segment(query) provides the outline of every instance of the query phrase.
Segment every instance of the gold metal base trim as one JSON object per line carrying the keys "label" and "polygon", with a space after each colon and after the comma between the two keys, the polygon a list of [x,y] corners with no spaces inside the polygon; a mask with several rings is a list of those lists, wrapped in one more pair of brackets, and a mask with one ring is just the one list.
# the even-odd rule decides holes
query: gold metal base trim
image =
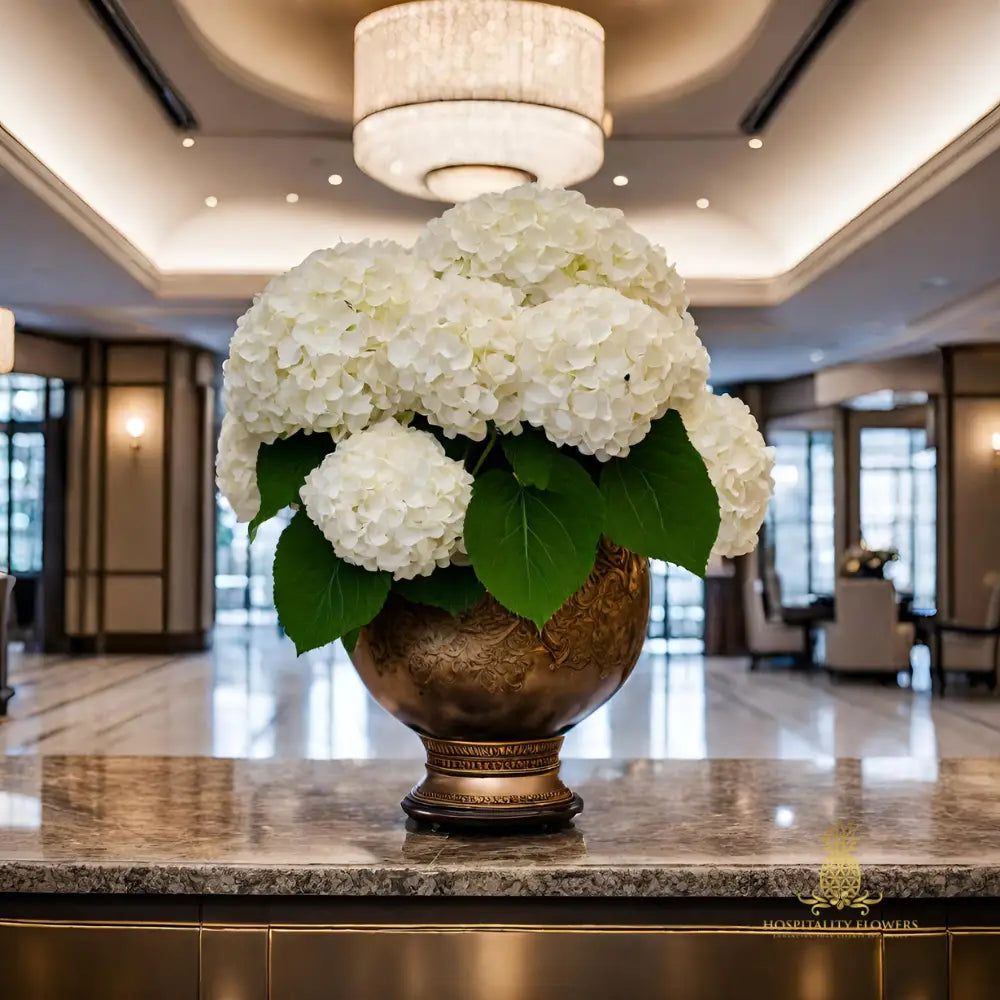
{"label": "gold metal base trim", "polygon": [[402,809],[413,819],[445,826],[499,829],[562,825],[568,822],[583,809],[582,799],[563,784],[559,777],[561,737],[534,740],[481,742],[445,740],[421,736],[427,754],[426,777],[401,801]]}

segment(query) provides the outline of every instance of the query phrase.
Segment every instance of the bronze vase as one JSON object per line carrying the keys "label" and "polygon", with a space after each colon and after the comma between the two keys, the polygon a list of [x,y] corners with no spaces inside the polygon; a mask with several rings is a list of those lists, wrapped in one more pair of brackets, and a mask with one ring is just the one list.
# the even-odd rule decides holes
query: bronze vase
{"label": "bronze vase", "polygon": [[459,616],[392,596],[380,613],[360,634],[352,659],[365,685],[382,706],[421,736],[427,755],[425,776],[402,801],[402,809],[416,820],[447,825],[497,828],[564,824],[583,809],[582,799],[559,780],[559,752],[566,732],[609,699],[627,679],[640,655],[649,616],[649,561],[602,539],[595,566],[584,586],[561,607],[539,634],[533,624],[511,613],[489,596]]}

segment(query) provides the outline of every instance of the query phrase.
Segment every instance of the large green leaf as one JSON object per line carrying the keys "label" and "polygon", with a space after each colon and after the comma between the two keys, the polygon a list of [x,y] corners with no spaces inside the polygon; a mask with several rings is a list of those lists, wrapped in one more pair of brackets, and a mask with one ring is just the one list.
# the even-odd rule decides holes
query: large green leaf
{"label": "large green leaf", "polygon": [[323,646],[370,622],[382,608],[390,588],[389,573],[371,572],[341,560],[321,532],[301,508],[279,537],[274,560],[274,602],[282,628],[294,642],[298,654]]}
{"label": "large green leaf", "polygon": [[260,446],[256,462],[257,481],[261,499],[259,511],[249,524],[249,538],[253,541],[259,526],[289,505],[299,503],[299,492],[307,474],[320,464],[325,456],[334,450],[334,440],[326,433],[308,434],[300,431],[290,437]]}
{"label": "large green leaf", "polygon": [[676,564],[704,576],[712,547],[718,534],[720,521],[718,497],[708,475],[704,462],[689,440],[680,417],[674,410],[654,423],[648,435],[625,458],[608,461],[601,473],[600,488],[606,503],[605,533],[615,542],[637,553]]}
{"label": "large green leaf", "polygon": [[552,465],[548,490],[521,484],[513,474],[502,470],[493,470],[477,478],[465,522],[465,541],[475,572],[490,593],[509,610],[534,622],[539,629],[584,582],[593,568],[604,517],[604,505],[599,491],[581,467],[571,460]]}
{"label": "large green leaf", "polygon": [[543,432],[526,426],[519,435],[506,435],[501,438],[501,445],[518,481],[523,485],[544,489],[548,488],[553,466],[574,461],[560,452],[557,446],[547,439]]}
{"label": "large green leaf", "polygon": [[430,576],[422,576],[407,580],[401,580],[393,582],[393,590],[410,601],[444,609],[453,615],[458,615],[477,604],[485,594],[485,590],[471,567],[451,566],[436,569]]}

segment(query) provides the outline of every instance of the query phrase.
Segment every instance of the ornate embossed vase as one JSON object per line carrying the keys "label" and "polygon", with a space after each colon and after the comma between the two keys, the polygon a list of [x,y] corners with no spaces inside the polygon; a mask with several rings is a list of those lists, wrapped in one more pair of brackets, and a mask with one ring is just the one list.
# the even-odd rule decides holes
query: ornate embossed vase
{"label": "ornate embossed vase", "polygon": [[403,810],[416,820],[455,826],[508,827],[563,824],[583,809],[582,799],[559,780],[559,753],[565,733],[610,698],[628,678],[640,654],[649,616],[648,560],[603,540],[594,569],[584,586],[563,605],[539,634],[533,624],[512,614],[489,596],[460,616],[392,596],[374,622],[361,630],[352,660],[375,700],[421,736],[427,755],[425,776],[402,801]]}

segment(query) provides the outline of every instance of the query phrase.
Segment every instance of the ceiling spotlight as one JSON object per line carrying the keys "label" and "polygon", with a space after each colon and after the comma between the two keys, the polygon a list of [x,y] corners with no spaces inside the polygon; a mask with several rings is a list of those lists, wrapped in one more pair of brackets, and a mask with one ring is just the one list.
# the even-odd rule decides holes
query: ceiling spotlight
{"label": "ceiling spotlight", "polygon": [[708,198],[702,197],[696,200],[695,204],[698,209],[706,209],[710,207],[710,202]]}
{"label": "ceiling spotlight", "polygon": [[753,137],[749,139],[747,144],[749,148],[754,149],[758,149],[762,148],[763,144],[763,140],[758,137]]}
{"label": "ceiling spotlight", "polygon": [[395,4],[368,15],[355,26],[353,154],[359,169],[392,189],[418,197],[452,202],[536,180],[548,187],[569,187],[594,175],[603,164],[605,131],[611,128],[604,104],[604,31],[600,24],[582,13],[547,3],[451,0]]}
{"label": "ceiling spotlight", "polygon": [[204,204],[209,208],[215,208],[218,204],[218,198],[215,196],[209,196],[204,199]]}
{"label": "ceiling spotlight", "polygon": [[299,194],[292,192],[285,195],[285,199],[287,203],[292,204],[299,202]]}
{"label": "ceiling spotlight", "polygon": [[810,362],[814,363],[818,363],[823,361],[825,357],[825,352],[819,348],[810,352],[809,357]]}
{"label": "ceiling spotlight", "polygon": [[338,186],[342,184],[343,180],[342,175],[335,173],[329,176],[327,180],[329,184],[334,186]]}
{"label": "ceiling spotlight", "polygon": [[629,181],[628,177],[624,175],[617,175],[613,178],[612,183],[616,186],[622,187],[627,185]]}
{"label": "ceiling spotlight", "polygon": [[182,139],[181,145],[185,148],[192,148],[195,144],[195,139],[189,136]]}

